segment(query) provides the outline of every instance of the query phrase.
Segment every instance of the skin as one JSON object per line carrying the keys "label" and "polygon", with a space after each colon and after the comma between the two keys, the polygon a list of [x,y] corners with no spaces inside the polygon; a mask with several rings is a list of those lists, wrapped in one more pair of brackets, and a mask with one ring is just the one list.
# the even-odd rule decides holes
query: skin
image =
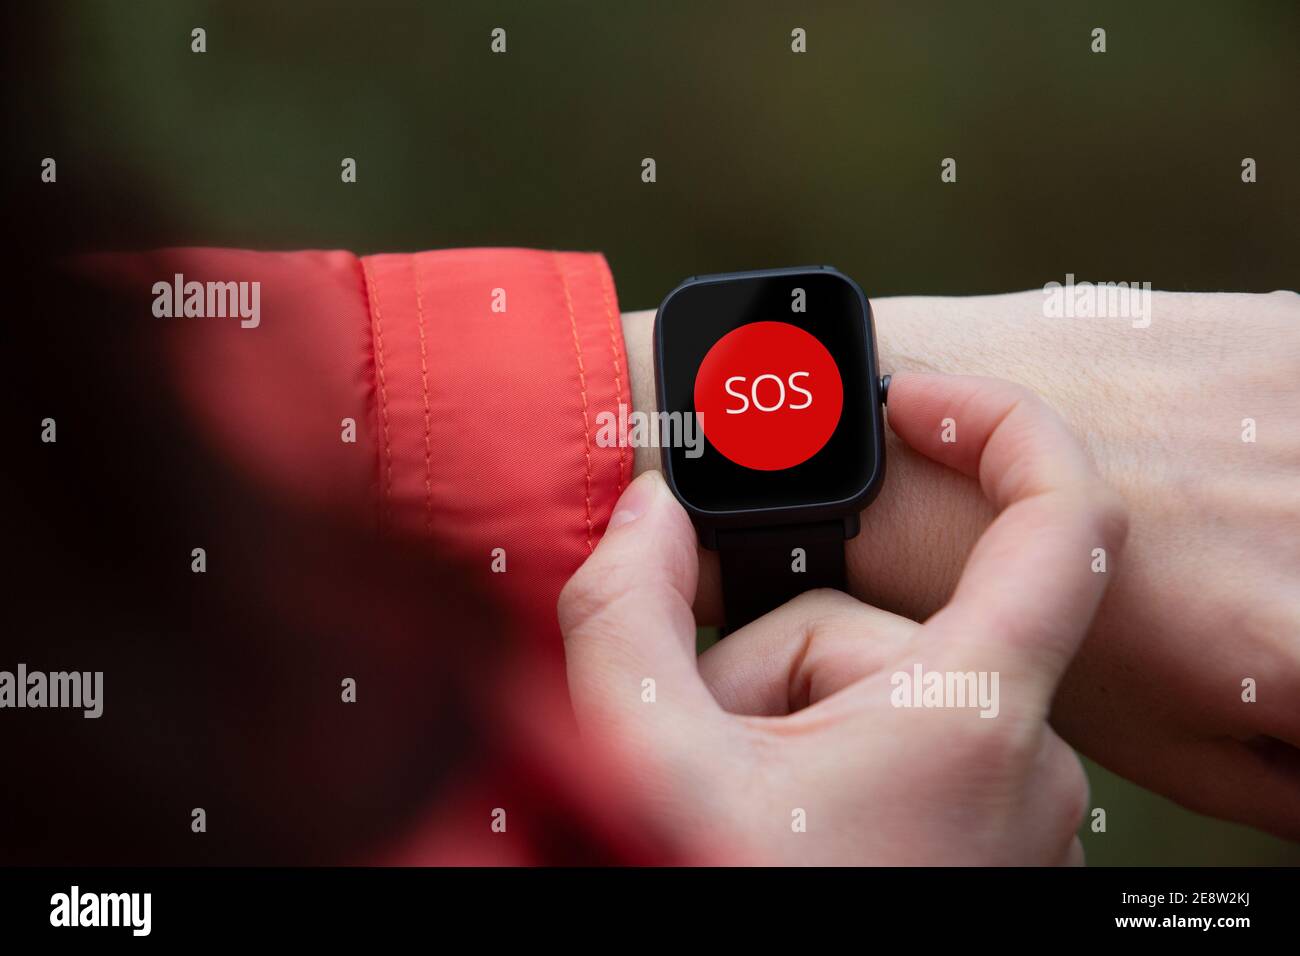
{"label": "skin", "polygon": [[[1047,724],[1051,701],[1111,578],[1091,570],[1091,552],[1099,546],[1118,559],[1129,525],[1124,501],[1099,479],[1083,449],[1049,407],[1026,389],[987,378],[902,374],[890,388],[894,432],[921,455],[976,481],[997,516],[979,540],[948,603],[922,625],[874,608],[836,591],[812,591],[737,631],[696,660],[694,615],[698,570],[694,531],[685,513],[654,470],[638,478],[619,501],[603,540],[561,594],[559,606],[572,700],[581,728],[596,741],[631,758],[632,779],[657,824],[685,845],[726,846],[730,858],[753,863],[866,864],[1054,864],[1083,862],[1076,831],[1088,802],[1086,780],[1076,755]],[[997,708],[915,708],[896,705],[893,674],[923,671],[998,674]],[[957,442],[940,440],[944,417],[957,421]],[[646,677],[655,680],[655,701],[642,697]]]}
{"label": "skin", "polygon": [[[1194,810],[1300,840],[1300,387],[1300,297],[1291,291],[1261,295],[1153,293],[1149,328],[1135,328],[1132,319],[1045,318],[1041,291],[962,298],[886,298],[873,301],[882,372],[933,371],[997,376],[1026,386],[1058,411],[1106,483],[1118,490],[1133,517],[1125,565],[1108,569],[1113,583],[1055,696],[1051,723],[1067,741],[1103,765]],[[898,438],[898,401],[891,391],[888,477],[880,499],[863,514],[862,534],[849,544],[850,588],[862,600],[913,620],[925,620],[946,604],[971,549],[996,515],[974,480],[929,459]],[[655,410],[651,340],[653,311],[623,315],[634,404],[638,409]],[[695,613],[702,624],[721,620],[716,555],[701,551]],[[638,449],[637,472],[658,468],[657,449]],[[1255,681],[1256,701],[1243,701],[1243,679]],[[1255,421],[1255,442],[1241,440],[1247,417]]]}

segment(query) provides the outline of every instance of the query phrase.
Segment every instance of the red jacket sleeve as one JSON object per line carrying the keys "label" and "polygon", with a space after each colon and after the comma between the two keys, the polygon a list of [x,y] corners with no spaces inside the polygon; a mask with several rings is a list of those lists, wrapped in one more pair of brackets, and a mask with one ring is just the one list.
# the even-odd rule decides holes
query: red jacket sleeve
{"label": "red jacket sleeve", "polygon": [[[149,293],[170,287],[168,308],[153,304],[167,370],[175,377],[166,401],[179,401],[196,442],[208,442],[232,467],[263,490],[334,520],[351,520],[382,533],[422,540],[472,571],[483,595],[514,621],[512,655],[495,686],[470,685],[465,692],[479,699],[476,747],[424,813],[406,822],[391,844],[367,848],[359,862],[426,863],[552,862],[558,860],[663,862],[685,858],[638,815],[617,756],[574,747],[555,607],[561,587],[597,542],[632,468],[632,452],[596,442],[600,416],[630,402],[619,314],[609,271],[601,255],[510,249],[463,249],[359,258],[344,252],[267,253],[198,248],[92,256],[81,264],[149,315]],[[212,283],[258,283],[256,314],[186,316],[190,282],[197,297]],[[488,828],[493,808],[512,808],[508,839]],[[438,621],[400,621],[416,641]],[[438,635],[452,647],[477,635]],[[285,615],[307,613],[288,598]]]}
{"label": "red jacket sleeve", "polygon": [[599,254],[510,249],[463,249],[358,257],[342,252],[271,253],[192,248],[94,257],[89,263],[104,279],[142,293],[156,282],[260,282],[260,313],[256,325],[236,318],[164,318],[181,400],[226,457],[260,483],[295,501],[367,522],[391,534],[423,537],[476,573],[485,589],[530,636],[560,652],[554,605],[564,582],[590,552],[631,472],[632,452],[596,444],[598,416],[630,401],[617,299],[607,265]]}
{"label": "red jacket sleeve", "polygon": [[595,545],[632,470],[629,450],[597,445],[597,416],[628,402],[626,364],[617,305],[608,268],[601,255],[509,249],[470,249],[362,258],[373,358],[371,397],[377,476],[375,495],[382,524],[399,532],[431,536],[491,577],[489,594],[506,592],[522,623],[544,640],[556,637],[555,606],[560,588]]}

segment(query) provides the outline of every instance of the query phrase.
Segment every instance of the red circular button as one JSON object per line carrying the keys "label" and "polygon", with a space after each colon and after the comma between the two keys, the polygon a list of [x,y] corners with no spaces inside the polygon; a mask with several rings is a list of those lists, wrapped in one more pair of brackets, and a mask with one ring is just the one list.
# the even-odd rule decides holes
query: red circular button
{"label": "red circular button", "polygon": [[839,421],[843,403],[843,385],[835,361],[822,343],[807,331],[785,322],[759,321],[733,330],[714,344],[705,357],[696,376],[694,395],[696,411],[702,415],[700,427],[717,450],[737,464],[756,470],[780,470],[800,464],[815,455],[831,437]]}

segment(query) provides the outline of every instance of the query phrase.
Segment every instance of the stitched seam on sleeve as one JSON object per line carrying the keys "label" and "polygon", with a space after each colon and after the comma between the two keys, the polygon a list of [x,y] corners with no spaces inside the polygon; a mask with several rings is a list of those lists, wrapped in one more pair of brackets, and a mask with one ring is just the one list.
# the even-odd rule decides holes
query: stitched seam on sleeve
{"label": "stitched seam on sleeve", "polygon": [[387,518],[392,490],[392,452],[390,434],[383,346],[383,337],[382,314],[376,284],[368,261],[363,258],[362,265],[371,301],[374,320],[376,364],[379,384],[382,426],[384,437],[385,460],[384,513]]}
{"label": "stitched seam on sleeve", "polygon": [[[611,307],[608,270],[602,261],[597,261],[597,266],[609,333],[616,399],[615,414],[621,416],[621,407],[623,403],[621,388],[620,359],[613,315]],[[618,469],[616,486],[619,493],[623,491],[625,455],[625,444],[621,439],[618,443]]]}
{"label": "stitched seam on sleeve", "polygon": [[585,469],[586,543],[589,554],[593,551],[593,528],[591,504],[592,464],[590,441],[588,397],[584,365],[573,303],[568,282],[558,253],[551,254],[560,279],[568,311],[572,338],[577,364],[582,406],[584,456],[586,464]]}
{"label": "stitched seam on sleeve", "polygon": [[425,532],[432,532],[431,436],[430,415],[430,402],[429,398],[425,322],[422,293],[422,273],[420,268],[418,254],[413,254],[412,259],[415,276],[415,288],[420,349],[420,362],[424,417],[425,475]]}

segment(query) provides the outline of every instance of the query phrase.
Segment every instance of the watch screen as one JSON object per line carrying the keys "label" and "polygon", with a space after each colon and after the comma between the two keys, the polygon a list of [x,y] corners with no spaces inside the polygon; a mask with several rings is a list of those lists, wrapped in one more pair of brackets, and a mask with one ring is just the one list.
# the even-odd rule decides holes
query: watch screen
{"label": "watch screen", "polygon": [[878,412],[874,359],[865,301],[855,284],[835,272],[813,271],[706,280],[681,286],[661,306],[658,318],[661,411],[670,413],[665,456],[677,492],[695,509],[716,513],[804,507],[850,501],[864,492],[876,474]]}

